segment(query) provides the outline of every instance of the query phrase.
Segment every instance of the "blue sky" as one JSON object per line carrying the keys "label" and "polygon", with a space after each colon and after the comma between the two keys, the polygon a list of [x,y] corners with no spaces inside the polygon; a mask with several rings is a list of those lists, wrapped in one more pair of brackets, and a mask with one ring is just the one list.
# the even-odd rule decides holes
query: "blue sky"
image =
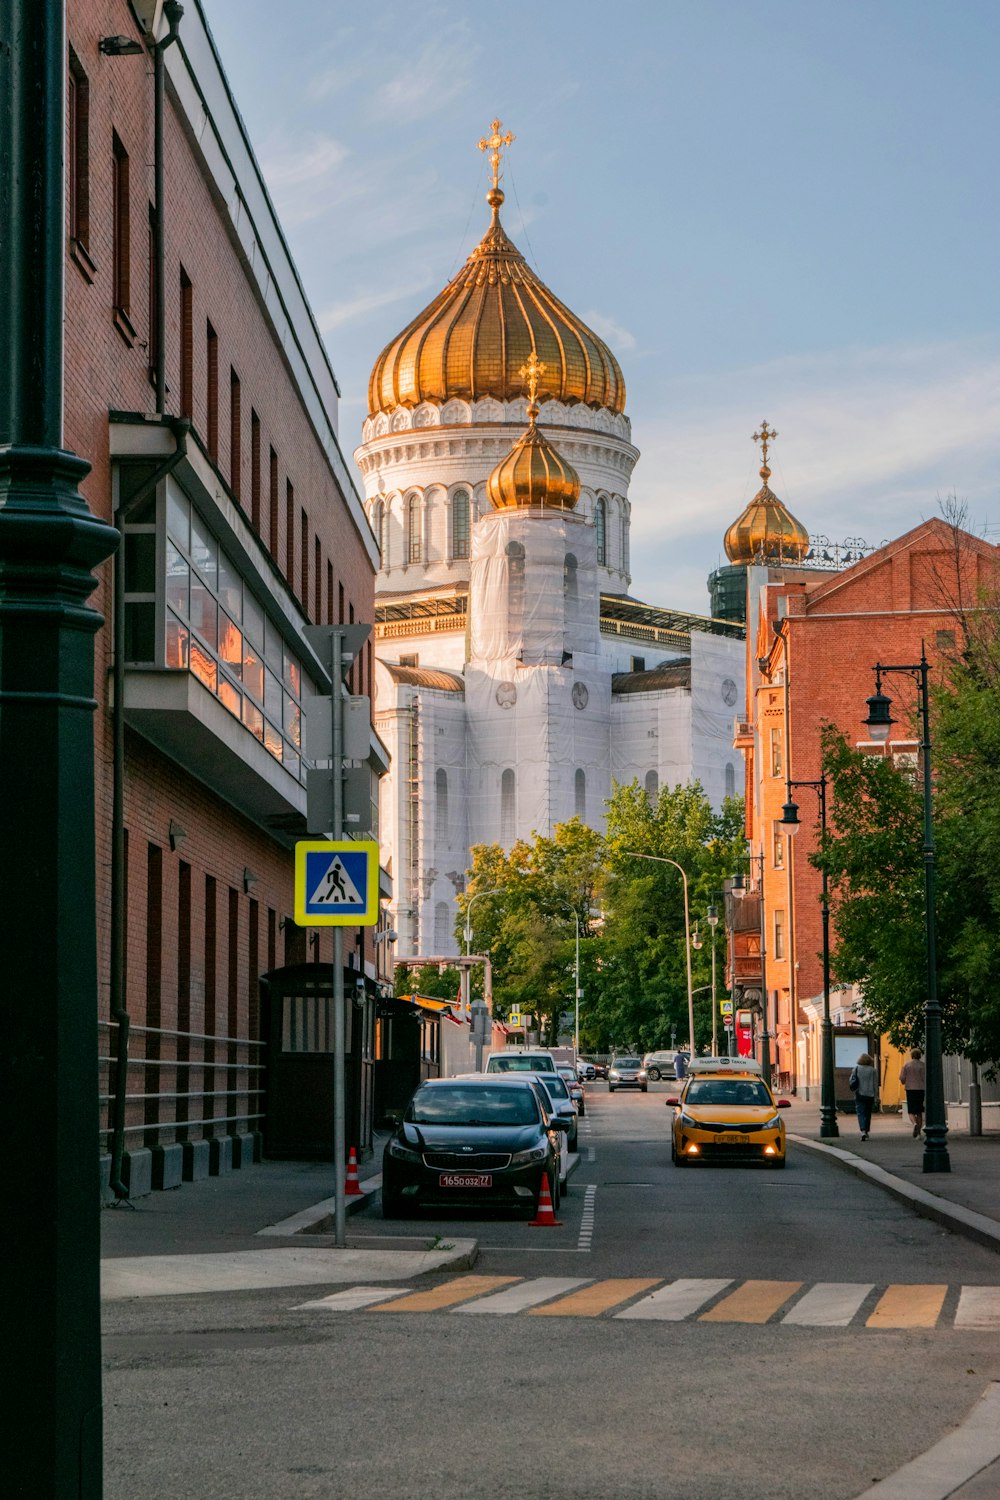
{"label": "blue sky", "polygon": [[771,484],[812,533],[881,542],[934,513],[952,492],[968,505],[971,527],[1000,540],[1000,352],[997,155],[1000,138],[1000,3],[994,0],[583,0],[477,5],[244,0],[202,2],[342,387],[341,443],[349,456],[360,437],[370,369],[381,348],[448,281],[488,226],[486,159],[475,147],[495,114],[518,136],[505,165],[504,226],[546,283],[611,343],[625,372],[634,440],[642,454],[631,485],[633,594],[658,604],[707,612],[706,574],[721,560],[721,536],[759,484],[752,434],[763,417],[778,429]]}

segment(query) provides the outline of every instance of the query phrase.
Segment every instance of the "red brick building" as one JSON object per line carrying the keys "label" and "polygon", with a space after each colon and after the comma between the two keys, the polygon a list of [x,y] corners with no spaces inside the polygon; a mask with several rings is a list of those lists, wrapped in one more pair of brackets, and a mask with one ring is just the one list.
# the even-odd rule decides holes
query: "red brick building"
{"label": "red brick building", "polygon": [[[763,855],[764,920],[768,1011],[775,1065],[792,1085],[816,1084],[819,1076],[819,1024],[822,1014],[821,876],[808,861],[818,838],[818,793],[806,787],[792,793],[800,809],[800,832],[792,841],[780,824],[789,781],[817,781],[821,774],[821,731],[826,722],[838,726],[853,743],[868,744],[866,699],[874,690],[874,664],[919,662],[922,642],[932,667],[956,646],[957,608],[974,604],[979,590],[995,586],[1000,549],[933,518],[840,571],[809,576],[804,569],[750,568],[748,579],[747,677],[750,712],[737,741],[747,760],[747,830],[754,856]],[[916,761],[916,688],[905,676],[894,676],[890,687],[897,724],[886,753]],[[854,995],[835,991],[830,1003],[835,1025],[852,1026]]]}
{"label": "red brick building", "polygon": [[[111,1151],[120,1010],[130,1016],[124,1175],[133,1192],[187,1175],[239,1165],[258,1149],[267,1093],[259,976],[282,966],[331,960],[332,943],[293,926],[292,842],[306,830],[302,723],[309,701],[331,687],[301,632],[308,623],[371,621],[377,549],[337,438],[338,387],[197,0],[187,0],[175,39],[159,0],[79,0],[69,8],[67,57],[66,444],[93,464],[82,489],[93,511],[124,526],[123,767],[124,883],[114,882],[113,563],[104,568],[95,602],[109,623],[97,640],[96,772],[102,1083]],[[371,1062],[377,946],[359,930],[344,937],[354,982],[365,977],[368,1005],[352,1010],[354,1055]],[[119,987],[112,958],[113,901],[118,897],[125,935],[124,970]],[[373,650],[369,641],[347,679],[351,691],[370,694]],[[164,82],[161,132],[155,106],[156,38]],[[321,1001],[302,999],[303,1025],[318,1018]],[[372,737],[372,777],[386,768]],[[157,296],[162,296],[162,350],[158,348]],[[157,162],[162,164],[163,203],[157,203]]]}

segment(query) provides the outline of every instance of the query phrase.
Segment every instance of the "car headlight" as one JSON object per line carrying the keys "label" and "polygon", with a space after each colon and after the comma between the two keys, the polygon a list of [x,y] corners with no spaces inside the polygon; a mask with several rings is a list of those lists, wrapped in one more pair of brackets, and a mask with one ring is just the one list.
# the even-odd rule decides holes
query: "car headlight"
{"label": "car headlight", "polygon": [[536,1147],[513,1154],[511,1158],[511,1166],[527,1165],[545,1160],[548,1155],[548,1150],[544,1147]]}
{"label": "car headlight", "polygon": [[419,1164],[423,1159],[420,1153],[411,1149],[399,1139],[393,1137],[388,1144],[388,1154],[396,1159]]}
{"label": "car headlight", "polygon": [[774,1130],[779,1129],[782,1123],[780,1115],[776,1115],[764,1123],[758,1128],[762,1130]]}
{"label": "car headlight", "polygon": [[620,1075],[617,1069],[611,1069],[608,1074],[608,1079],[618,1079]]}
{"label": "car headlight", "polygon": [[692,1128],[699,1128],[699,1122],[684,1111],[682,1110],[680,1114],[680,1122],[682,1126],[686,1126]]}
{"label": "car headlight", "polygon": [[646,1069],[640,1069],[637,1076],[641,1079],[646,1078],[647,1074]]}

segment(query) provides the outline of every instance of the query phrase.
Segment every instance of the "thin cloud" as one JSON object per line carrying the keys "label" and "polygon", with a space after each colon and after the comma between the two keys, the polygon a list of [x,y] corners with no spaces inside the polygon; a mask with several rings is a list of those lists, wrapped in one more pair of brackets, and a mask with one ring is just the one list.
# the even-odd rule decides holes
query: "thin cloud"
{"label": "thin cloud", "polygon": [[616,350],[632,351],[636,346],[636,339],[630,332],[612,318],[594,310],[583,313],[583,320]]}
{"label": "thin cloud", "polygon": [[318,314],[319,330],[324,334],[328,334],[355,320],[381,308],[408,299],[414,298],[427,289],[429,282],[425,280],[418,283],[410,282],[373,293],[343,300],[331,305]]}
{"label": "thin cloud", "polygon": [[327,209],[330,185],[350,155],[348,148],[332,137],[311,133],[293,147],[280,138],[272,138],[261,153],[261,168],[281,219],[287,224],[301,224],[324,213]]}
{"label": "thin cloud", "polygon": [[[396,122],[423,119],[445,112],[470,85],[475,66],[482,52],[481,46],[470,41],[466,25],[462,24],[424,43],[418,54],[389,60],[388,65],[395,68],[372,93],[380,115],[384,112]],[[381,65],[386,68],[386,58]]]}

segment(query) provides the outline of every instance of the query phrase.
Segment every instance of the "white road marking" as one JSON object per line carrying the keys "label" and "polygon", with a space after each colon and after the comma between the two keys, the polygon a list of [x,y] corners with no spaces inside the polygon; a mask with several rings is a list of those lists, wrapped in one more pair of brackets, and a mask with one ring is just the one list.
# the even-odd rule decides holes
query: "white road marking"
{"label": "white road marking", "polygon": [[594,1224],[596,1184],[586,1186],[577,1249],[581,1251],[590,1251],[594,1229]]}
{"label": "white road marking", "polygon": [[587,1147],[587,1162],[591,1164],[596,1161],[596,1148],[592,1147]]}
{"label": "white road marking", "polygon": [[864,1492],[857,1500],[946,1500],[962,1485],[1000,1457],[1000,1382],[990,1384],[965,1421],[923,1454]]}
{"label": "white road marking", "polygon": [[585,1284],[587,1279],[547,1277],[539,1277],[452,1309],[456,1313],[506,1315],[518,1313],[561,1295]]}
{"label": "white road marking", "polygon": [[969,1286],[962,1288],[954,1323],[955,1328],[997,1328],[1000,1324],[1000,1287]]}
{"label": "white road marking", "polygon": [[822,1282],[814,1285],[780,1321],[787,1324],[815,1327],[847,1327],[872,1289],[874,1284],[826,1283]]}
{"label": "white road marking", "polygon": [[415,1288],[403,1287],[356,1286],[349,1289],[333,1293],[326,1297],[295,1305],[294,1310],[318,1308],[331,1311],[352,1311],[411,1292]]}
{"label": "white road marking", "polygon": [[659,1288],[637,1303],[614,1315],[617,1319],[679,1321],[684,1320],[732,1284],[729,1279],[692,1279],[677,1280]]}

